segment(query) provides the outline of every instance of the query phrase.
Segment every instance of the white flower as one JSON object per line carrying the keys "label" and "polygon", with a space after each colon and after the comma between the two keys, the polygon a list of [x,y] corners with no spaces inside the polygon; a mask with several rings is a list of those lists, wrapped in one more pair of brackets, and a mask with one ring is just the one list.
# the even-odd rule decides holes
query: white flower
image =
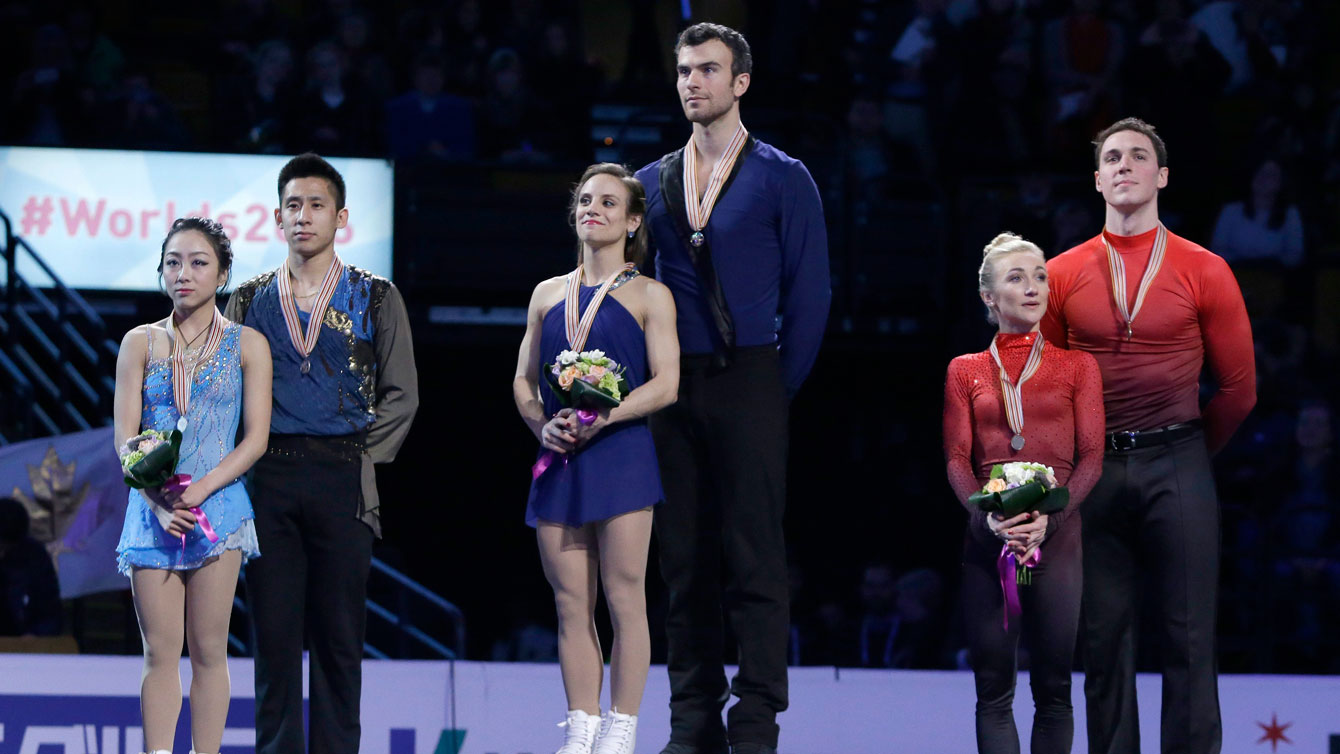
{"label": "white flower", "polygon": [[579,355],[581,359],[595,365],[603,365],[606,356],[602,350],[592,350],[590,351],[583,352]]}
{"label": "white flower", "polygon": [[1010,462],[1003,465],[1004,478],[1008,486],[1016,487],[1040,477],[1050,480],[1050,486],[1054,486],[1054,473],[1052,468],[1041,464],[1030,462]]}
{"label": "white flower", "polygon": [[567,366],[575,363],[579,356],[577,353],[571,350],[563,350],[558,354],[557,359],[558,363]]}

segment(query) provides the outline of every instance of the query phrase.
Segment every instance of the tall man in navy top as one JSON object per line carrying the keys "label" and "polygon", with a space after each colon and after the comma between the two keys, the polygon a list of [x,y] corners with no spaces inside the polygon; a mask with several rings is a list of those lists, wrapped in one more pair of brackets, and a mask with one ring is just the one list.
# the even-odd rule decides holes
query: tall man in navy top
{"label": "tall man in navy top", "polygon": [[[772,754],[779,740],[776,715],[787,707],[788,579],[783,529],[789,401],[805,380],[820,348],[831,299],[825,223],[819,193],[805,165],[749,135],[740,122],[739,100],[750,84],[752,61],[747,41],[734,29],[704,22],[685,29],[676,43],[678,95],[693,132],[688,144],[638,172],[648,195],[647,212],[657,278],[671,289],[676,302],[682,362],[678,402],[651,417],[666,497],[654,514],[661,568],[670,596],[666,623],[672,735],[662,754]],[[728,687],[724,669],[724,617],[737,639],[739,671]],[[723,725],[721,712],[731,692],[739,698]]]}
{"label": "tall man in navy top", "polygon": [[[360,747],[361,663],[366,620],[365,599],[374,536],[380,536],[379,507],[372,464],[392,461],[405,438],[418,405],[417,379],[406,308],[392,282],[342,262],[335,251],[335,237],[348,221],[344,179],[328,162],[311,153],[295,157],[281,170],[278,181],[280,205],[274,214],[290,248],[284,264],[241,285],[230,299],[225,316],[259,330],[269,341],[274,363],[272,421],[267,453],[255,464],[251,488],[257,533],[264,554],[245,569],[255,637],[256,747],[257,754],[354,754]],[[310,648],[310,732],[304,741],[302,655],[305,635]]]}

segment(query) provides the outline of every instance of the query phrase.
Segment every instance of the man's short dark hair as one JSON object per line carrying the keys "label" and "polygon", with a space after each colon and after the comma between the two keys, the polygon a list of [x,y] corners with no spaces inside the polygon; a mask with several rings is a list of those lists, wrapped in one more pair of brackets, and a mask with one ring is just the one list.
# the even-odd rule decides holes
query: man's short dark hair
{"label": "man's short dark hair", "polygon": [[331,186],[337,210],[345,209],[346,191],[344,180],[339,172],[327,160],[314,153],[308,152],[292,158],[281,170],[278,179],[278,192],[281,205],[284,201],[284,191],[287,183],[294,179],[315,177],[325,179]]}
{"label": "man's short dark hair", "polygon": [[732,28],[718,24],[703,22],[688,27],[679,35],[673,52],[677,57],[681,48],[697,46],[712,40],[719,40],[729,48],[732,54],[731,74],[733,78],[743,73],[752,73],[752,57],[749,44],[742,34]]}
{"label": "man's short dark hair", "polygon": [[1163,141],[1157,134],[1154,126],[1138,118],[1128,117],[1114,123],[1099,133],[1093,143],[1095,150],[1095,163],[1101,166],[1101,158],[1102,146],[1109,137],[1116,133],[1124,131],[1133,131],[1144,135],[1150,139],[1154,148],[1158,167],[1166,167],[1168,163],[1168,156],[1166,147]]}

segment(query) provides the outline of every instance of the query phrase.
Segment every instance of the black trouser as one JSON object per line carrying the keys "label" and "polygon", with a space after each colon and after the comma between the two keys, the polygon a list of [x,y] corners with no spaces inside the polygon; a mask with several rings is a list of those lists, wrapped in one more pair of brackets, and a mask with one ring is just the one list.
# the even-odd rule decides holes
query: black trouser
{"label": "black trouser", "polygon": [[262,556],[246,566],[247,591],[255,634],[256,746],[257,754],[300,754],[304,751],[302,655],[305,634],[310,645],[310,751],[314,754],[346,754],[358,751],[360,742],[361,663],[366,619],[366,586],[374,536],[359,519],[361,458],[358,444],[347,439],[271,435],[268,452],[255,464],[252,488],[255,522]]}
{"label": "black trouser", "polygon": [[667,638],[672,741],[697,745],[714,752],[725,747],[720,713],[728,697],[724,668],[723,612],[738,642],[739,671],[728,689],[740,699],[728,712],[729,741],[777,744],[776,714],[787,707],[788,578],[783,527],[788,402],[781,381],[775,346],[738,349],[729,368],[711,369],[708,357],[683,357],[678,403],[651,417],[666,499],[654,512],[662,575],[668,588]]}
{"label": "black trouser", "polygon": [[977,695],[976,728],[978,750],[984,754],[1017,754],[1020,750],[1013,709],[1017,664],[1016,651],[1022,633],[1031,660],[1030,681],[1035,708],[1031,737],[1032,754],[1063,754],[1071,750],[1074,729],[1071,696],[1071,680],[1082,587],[1080,515],[1075,514],[1040,546],[1041,560],[1031,571],[1031,584],[1018,586],[1022,616],[1010,619],[1008,631],[1003,628],[1004,599],[996,564],[1002,545],[990,532],[970,532],[965,543],[962,592],[966,627]]}
{"label": "black trouser", "polygon": [[1154,587],[1153,601],[1160,607],[1158,640],[1163,664],[1161,750],[1166,753],[1213,754],[1221,749],[1221,725],[1217,685],[1216,612],[1220,543],[1219,512],[1209,457],[1202,431],[1197,431],[1171,444],[1106,453],[1102,478],[1083,504],[1084,596],[1083,639],[1089,751],[1098,754],[1126,754],[1140,751],[1135,671],[1139,586],[1142,581]]}

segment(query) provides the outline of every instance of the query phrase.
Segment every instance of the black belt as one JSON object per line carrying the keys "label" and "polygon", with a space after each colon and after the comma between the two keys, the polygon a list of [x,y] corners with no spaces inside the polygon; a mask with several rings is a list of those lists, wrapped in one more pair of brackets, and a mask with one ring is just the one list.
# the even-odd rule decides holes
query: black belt
{"label": "black belt", "polygon": [[1156,429],[1140,431],[1122,431],[1107,433],[1106,438],[1106,450],[1122,452],[1161,445],[1167,445],[1200,431],[1203,423],[1199,418],[1188,422],[1175,424]]}

